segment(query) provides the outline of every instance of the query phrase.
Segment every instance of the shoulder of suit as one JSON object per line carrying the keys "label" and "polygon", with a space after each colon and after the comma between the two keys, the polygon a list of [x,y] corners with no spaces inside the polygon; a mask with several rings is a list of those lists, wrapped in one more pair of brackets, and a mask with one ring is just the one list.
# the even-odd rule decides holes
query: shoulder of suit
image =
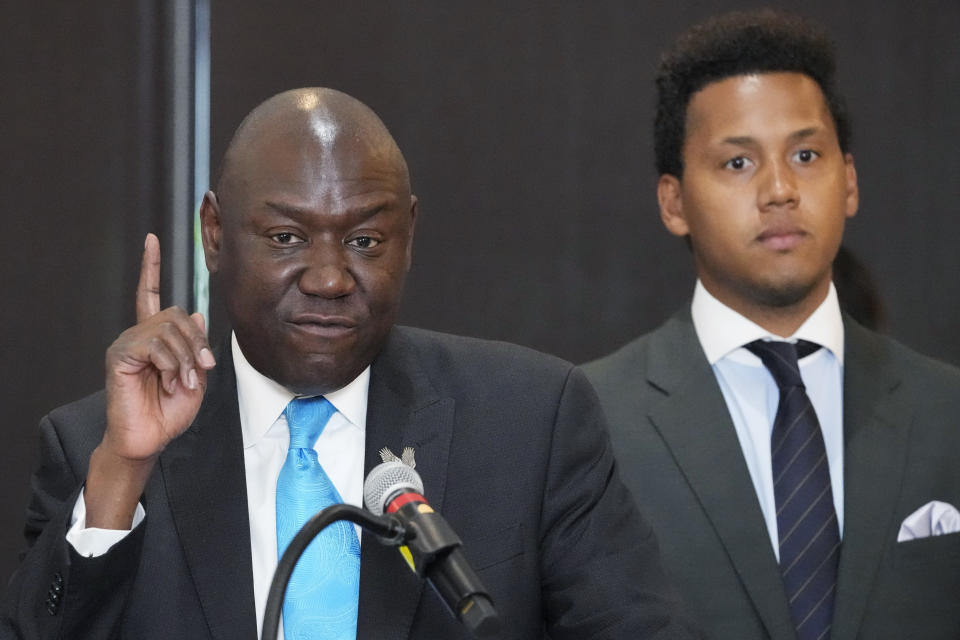
{"label": "shoulder of suit", "polygon": [[847,346],[848,351],[859,348],[862,352],[859,356],[871,362],[871,366],[887,366],[895,371],[910,384],[925,388],[934,387],[955,390],[960,400],[960,368],[953,365],[921,353],[901,343],[894,338],[873,332],[847,319],[845,323]]}
{"label": "shoulder of suit", "polygon": [[626,372],[636,375],[643,367],[646,360],[646,356],[653,334],[648,333],[628,342],[609,354],[583,364],[582,368],[590,380],[596,384],[601,383],[610,378],[620,379]]}
{"label": "shoulder of suit", "polygon": [[46,417],[54,423],[84,422],[101,421],[105,419],[105,411],[106,403],[104,390],[100,390],[87,396],[58,407],[54,409]]}
{"label": "shoulder of suit", "polygon": [[566,360],[523,346],[501,341],[483,339],[403,326],[397,326],[395,332],[397,337],[413,347],[421,360],[433,370],[466,371],[476,376],[486,371],[504,378],[512,374],[535,375],[539,373],[553,375],[567,375],[574,365]]}
{"label": "shoulder of suit", "polygon": [[78,466],[80,477],[85,474],[85,465],[92,451],[101,440],[106,427],[106,407],[105,392],[101,390],[85,397],[54,409],[41,420],[40,427],[43,441],[55,442],[65,456]]}
{"label": "shoulder of suit", "polygon": [[634,377],[643,373],[646,369],[647,355],[652,345],[675,340],[679,332],[683,331],[682,324],[685,322],[690,323],[689,316],[680,311],[654,330],[638,337],[623,345],[610,353],[580,366],[594,385],[600,386],[623,379],[627,376]]}

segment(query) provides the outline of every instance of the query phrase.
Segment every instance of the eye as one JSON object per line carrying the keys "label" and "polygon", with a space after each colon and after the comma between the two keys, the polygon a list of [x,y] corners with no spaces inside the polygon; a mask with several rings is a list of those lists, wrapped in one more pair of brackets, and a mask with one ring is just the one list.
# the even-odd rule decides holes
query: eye
{"label": "eye", "polygon": [[753,164],[751,160],[744,156],[737,156],[726,161],[723,165],[725,169],[729,169],[735,171],[742,171]]}
{"label": "eye", "polygon": [[279,244],[286,245],[298,244],[304,242],[304,240],[291,232],[281,232],[270,235],[270,239]]}
{"label": "eye", "polygon": [[795,160],[802,164],[808,164],[812,162],[821,155],[815,151],[811,149],[802,149],[794,153]]}
{"label": "eye", "polygon": [[346,244],[359,249],[371,249],[379,245],[381,241],[369,236],[357,236],[347,241]]}

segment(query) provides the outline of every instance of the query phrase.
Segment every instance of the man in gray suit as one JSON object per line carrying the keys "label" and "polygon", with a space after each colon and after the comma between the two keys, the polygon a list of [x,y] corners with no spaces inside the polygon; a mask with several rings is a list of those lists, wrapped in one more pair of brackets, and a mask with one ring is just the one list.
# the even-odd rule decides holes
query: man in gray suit
{"label": "man in gray suit", "polygon": [[847,115],[835,84],[832,48],[824,35],[809,23],[768,12],[726,15],[698,26],[679,39],[660,65],[655,139],[659,179],[657,193],[662,220],[668,231],[687,240],[698,276],[692,302],[655,331],[584,367],[607,413],[622,474],[657,532],[667,567],[709,637],[736,640],[814,638],[960,638],[960,392],[960,372],[866,330],[840,312],[830,268],[841,241],[845,220],[858,210],[858,189]]}

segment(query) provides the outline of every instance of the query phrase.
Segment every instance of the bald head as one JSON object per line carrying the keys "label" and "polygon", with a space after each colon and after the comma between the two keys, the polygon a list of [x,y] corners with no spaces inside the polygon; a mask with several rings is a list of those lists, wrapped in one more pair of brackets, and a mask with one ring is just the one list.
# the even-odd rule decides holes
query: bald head
{"label": "bald head", "polygon": [[221,198],[230,197],[230,191],[245,182],[249,171],[255,170],[262,158],[263,146],[285,140],[295,140],[304,157],[313,153],[313,162],[322,171],[329,162],[349,157],[377,164],[385,172],[393,172],[409,192],[409,176],[406,162],[398,146],[382,121],[371,109],[357,99],[334,89],[312,87],[289,90],[271,97],[252,110],[237,128],[223,157],[216,190]]}

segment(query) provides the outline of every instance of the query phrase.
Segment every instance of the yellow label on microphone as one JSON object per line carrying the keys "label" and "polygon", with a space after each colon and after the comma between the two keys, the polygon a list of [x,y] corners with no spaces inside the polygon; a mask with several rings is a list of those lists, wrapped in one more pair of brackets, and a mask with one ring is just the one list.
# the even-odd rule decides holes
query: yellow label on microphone
{"label": "yellow label on microphone", "polygon": [[434,511],[428,504],[424,503],[420,503],[417,508],[420,513],[434,513]]}
{"label": "yellow label on microphone", "polygon": [[407,545],[401,545],[399,548],[400,553],[404,558],[412,571],[416,572],[416,568],[415,566],[413,557]]}

